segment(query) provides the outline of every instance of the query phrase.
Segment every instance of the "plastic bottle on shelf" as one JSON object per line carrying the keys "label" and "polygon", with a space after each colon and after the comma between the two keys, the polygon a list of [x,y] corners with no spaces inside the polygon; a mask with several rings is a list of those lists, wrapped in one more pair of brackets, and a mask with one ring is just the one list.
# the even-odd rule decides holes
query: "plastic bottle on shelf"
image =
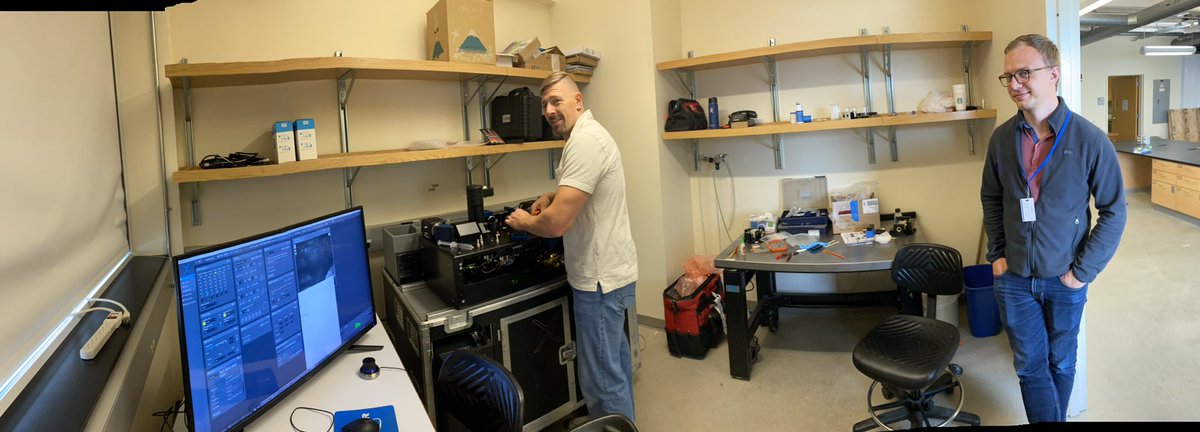
{"label": "plastic bottle on shelf", "polygon": [[716,97],[710,97],[708,107],[708,129],[720,129],[720,123],[718,115],[718,103]]}

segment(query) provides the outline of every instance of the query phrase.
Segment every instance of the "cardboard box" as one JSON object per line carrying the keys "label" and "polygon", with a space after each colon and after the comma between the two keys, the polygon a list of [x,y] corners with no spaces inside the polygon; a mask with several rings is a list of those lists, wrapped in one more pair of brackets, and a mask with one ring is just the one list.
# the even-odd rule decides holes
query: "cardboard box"
{"label": "cardboard box", "polygon": [[515,67],[516,61],[516,56],[512,54],[499,53],[497,56],[496,66],[505,67]]}
{"label": "cardboard box", "polygon": [[514,56],[514,65],[518,67],[525,67],[526,62],[530,61],[540,53],[541,44],[538,38],[534,37],[529,39],[521,41],[515,41],[510,44],[500,53]]}
{"label": "cardboard box", "polygon": [[591,76],[594,74],[594,68],[585,66],[577,65],[567,64],[564,71],[574,74],[578,75]]}
{"label": "cardboard box", "polygon": [[572,65],[577,65],[590,67],[594,67],[598,66],[598,60],[594,58],[582,55],[573,55],[565,57],[567,64]]}
{"label": "cardboard box", "polygon": [[293,127],[295,131],[296,143],[296,147],[299,160],[308,160],[317,159],[318,155],[316,146],[315,121],[312,119],[299,119],[294,122]]}
{"label": "cardboard box", "polygon": [[292,122],[284,121],[274,123],[275,143],[278,163],[292,162],[297,160],[297,155]]}
{"label": "cardboard box", "polygon": [[427,13],[427,52],[429,60],[474,63],[494,65],[496,61],[494,13],[494,3],[490,0],[439,0]]}
{"label": "cardboard box", "polygon": [[878,198],[841,197],[847,199],[839,200],[832,200],[838,195],[831,195],[831,210],[829,218],[831,219],[834,233],[838,234],[845,232],[862,231],[872,224],[876,229],[881,227]]}
{"label": "cardboard box", "polygon": [[540,40],[536,37],[521,41],[515,41],[508,45],[501,53],[514,55],[516,59],[515,64],[518,67],[537,70],[562,71],[567,67],[566,58],[557,47],[541,48]]}
{"label": "cardboard box", "polygon": [[536,38],[523,41],[514,41],[509,44],[502,50],[498,51],[498,56],[512,56],[514,66],[520,64],[520,53],[527,45],[533,42]]}
{"label": "cardboard box", "polygon": [[565,57],[557,47],[550,47],[543,50],[525,63],[525,68],[537,70],[544,70],[556,72],[563,71],[566,66]]}
{"label": "cardboard box", "polygon": [[597,61],[601,58],[600,50],[586,47],[577,47],[564,50],[564,54],[569,57],[578,56],[582,56],[591,58]]}

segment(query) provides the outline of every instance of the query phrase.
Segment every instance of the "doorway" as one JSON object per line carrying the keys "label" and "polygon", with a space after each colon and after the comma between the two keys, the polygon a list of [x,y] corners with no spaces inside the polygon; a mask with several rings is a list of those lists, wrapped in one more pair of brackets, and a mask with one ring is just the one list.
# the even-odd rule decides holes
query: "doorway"
{"label": "doorway", "polygon": [[1108,76],[1108,132],[1117,134],[1113,141],[1134,140],[1141,135],[1141,100],[1142,76]]}

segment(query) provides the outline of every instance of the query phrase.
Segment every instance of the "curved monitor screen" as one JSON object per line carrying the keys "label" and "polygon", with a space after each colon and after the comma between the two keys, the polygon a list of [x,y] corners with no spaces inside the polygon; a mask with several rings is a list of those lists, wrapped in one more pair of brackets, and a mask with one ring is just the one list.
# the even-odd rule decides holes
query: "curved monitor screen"
{"label": "curved monitor screen", "polygon": [[243,427],[308,378],[375,325],[362,208],[358,207],[264,234],[185,254],[175,259],[182,354],[191,428],[196,431],[228,431]]}

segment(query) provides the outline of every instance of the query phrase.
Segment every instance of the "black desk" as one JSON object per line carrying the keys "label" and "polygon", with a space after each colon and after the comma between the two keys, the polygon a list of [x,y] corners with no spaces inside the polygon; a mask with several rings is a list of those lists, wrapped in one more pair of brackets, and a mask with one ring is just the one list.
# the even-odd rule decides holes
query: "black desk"
{"label": "black desk", "polygon": [[[920,297],[906,293],[902,294],[894,288],[873,292],[838,294],[801,294],[777,293],[775,283],[775,273],[827,273],[890,270],[896,252],[905,244],[924,242],[920,225],[914,235],[893,238],[888,244],[875,243],[857,246],[848,246],[840,243],[841,236],[833,234],[821,236],[818,241],[827,242],[838,238],[839,242],[828,250],[843,255],[845,259],[828,254],[803,252],[795,254],[790,261],[776,260],[777,253],[764,252],[740,256],[734,252],[741,242],[737,240],[716,257],[715,266],[724,269],[726,318],[727,322],[730,372],[734,378],[749,380],[751,365],[757,348],[751,346],[759,327],[765,325],[773,331],[778,329],[778,308],[783,307],[877,306],[898,306],[902,311],[919,314],[921,309]],[[752,314],[747,314],[747,301],[745,288],[752,278],[756,281],[759,300]],[[807,243],[818,239],[801,235],[802,242]]]}
{"label": "black desk", "polygon": [[1145,157],[1195,166],[1200,166],[1200,142],[1183,141],[1163,139],[1151,136],[1150,141],[1153,150],[1148,154],[1137,154],[1132,151],[1139,144],[1135,141],[1121,141],[1113,143],[1117,152],[1132,154]]}

